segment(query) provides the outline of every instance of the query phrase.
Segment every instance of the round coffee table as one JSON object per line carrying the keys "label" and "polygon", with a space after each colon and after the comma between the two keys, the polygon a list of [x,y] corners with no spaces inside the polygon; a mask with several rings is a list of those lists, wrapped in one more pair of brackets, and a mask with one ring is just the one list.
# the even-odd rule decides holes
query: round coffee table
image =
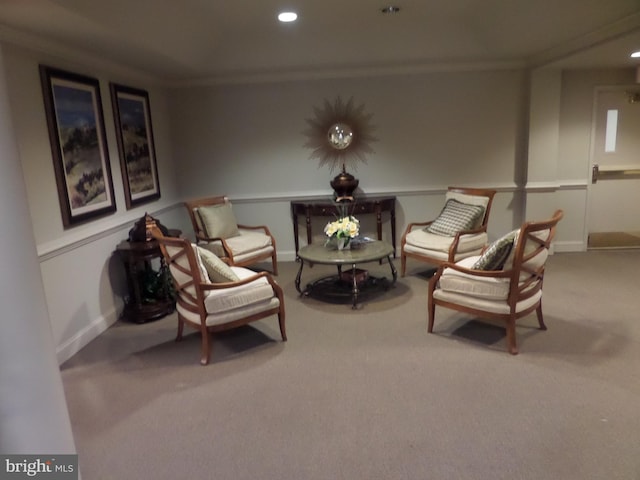
{"label": "round coffee table", "polygon": [[[353,309],[357,308],[358,295],[375,291],[386,290],[397,281],[397,272],[391,259],[394,249],[388,242],[375,240],[352,244],[352,248],[345,250],[338,250],[322,244],[313,244],[302,247],[298,252],[300,267],[295,282],[296,289],[302,295],[311,295],[316,294],[320,298],[338,298],[349,295]],[[303,291],[300,287],[302,271],[305,263],[311,265],[316,264],[337,265],[337,275],[325,277],[307,285]],[[393,279],[390,285],[386,278],[379,278],[368,276],[367,272],[356,268],[359,264],[376,261],[381,261],[386,258],[390,267]],[[342,270],[346,265],[349,269]]]}

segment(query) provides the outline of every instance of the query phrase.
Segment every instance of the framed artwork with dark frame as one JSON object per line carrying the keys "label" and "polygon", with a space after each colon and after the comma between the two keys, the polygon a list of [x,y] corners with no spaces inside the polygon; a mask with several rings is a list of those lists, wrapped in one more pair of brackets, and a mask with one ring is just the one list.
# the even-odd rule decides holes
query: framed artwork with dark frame
{"label": "framed artwork with dark frame", "polygon": [[116,132],[127,210],[140,204],[152,201],[160,198],[160,189],[158,177],[150,111],[149,95],[146,91],[113,83],[109,84],[116,128]]}
{"label": "framed artwork with dark frame", "polygon": [[94,78],[46,66],[39,65],[40,75],[59,200],[64,228],[68,228],[75,225],[116,211],[111,171],[105,132],[99,81]]}

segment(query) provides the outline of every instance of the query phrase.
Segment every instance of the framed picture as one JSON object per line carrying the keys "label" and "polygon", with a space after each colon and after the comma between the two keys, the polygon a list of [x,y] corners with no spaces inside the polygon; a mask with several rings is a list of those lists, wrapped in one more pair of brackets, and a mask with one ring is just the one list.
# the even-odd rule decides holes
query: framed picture
{"label": "framed picture", "polygon": [[59,199],[64,227],[67,228],[94,218],[115,212],[116,208],[110,165],[105,133],[99,83],[97,79],[45,66],[40,64],[40,74]]}
{"label": "framed picture", "polygon": [[110,88],[116,128],[116,133],[127,209],[160,198],[160,191],[154,145],[150,111],[149,97],[146,91],[111,83]]}

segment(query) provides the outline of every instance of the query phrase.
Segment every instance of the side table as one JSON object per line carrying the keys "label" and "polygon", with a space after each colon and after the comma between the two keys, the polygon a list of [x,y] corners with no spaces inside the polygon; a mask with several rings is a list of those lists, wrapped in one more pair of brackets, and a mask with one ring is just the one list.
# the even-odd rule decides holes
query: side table
{"label": "side table", "polygon": [[[154,239],[146,241],[136,242],[124,240],[117,245],[116,250],[123,261],[125,268],[129,293],[128,297],[125,301],[122,317],[137,323],[143,323],[161,318],[173,312],[175,308],[175,302],[171,294],[171,280],[158,243]],[[180,236],[182,232],[176,229],[169,229],[169,235],[175,237]]]}

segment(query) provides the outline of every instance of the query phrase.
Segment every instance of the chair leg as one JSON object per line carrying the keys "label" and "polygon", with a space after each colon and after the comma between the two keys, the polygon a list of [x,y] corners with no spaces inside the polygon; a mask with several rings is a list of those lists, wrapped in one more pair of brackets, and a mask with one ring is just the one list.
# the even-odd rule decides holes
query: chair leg
{"label": "chair leg", "polygon": [[274,252],[272,256],[272,266],[273,274],[277,276],[278,275],[278,271],[277,258],[275,251]]}
{"label": "chair leg", "polygon": [[435,305],[431,303],[428,307],[428,333],[433,333],[434,322],[435,310]]}
{"label": "chair leg", "polygon": [[542,306],[541,301],[536,309],[536,312],[539,324],[541,330],[547,330],[547,328],[545,324],[543,319]]}
{"label": "chair leg", "polygon": [[281,310],[278,314],[279,326],[282,338],[283,341],[287,341],[286,329],[285,322],[285,314],[283,310]]}
{"label": "chair leg", "polygon": [[406,272],[406,256],[403,251],[402,253],[401,251],[401,277],[404,277]]}
{"label": "chair leg", "polygon": [[178,329],[176,339],[175,341],[178,342],[182,340],[184,325],[184,321],[180,315],[178,313]]}
{"label": "chair leg", "polygon": [[211,341],[209,331],[205,328],[201,330],[201,340],[202,344],[201,351],[201,359],[200,361],[201,365],[207,365],[210,360],[210,349],[211,351],[210,345]]}
{"label": "chair leg", "polygon": [[506,329],[508,352],[513,355],[518,355],[518,350],[516,345],[515,326],[515,318],[510,318],[507,322]]}
{"label": "chair leg", "polygon": [[435,303],[433,300],[433,291],[434,285],[431,284],[434,282],[433,278],[429,281],[428,292],[428,332],[433,333],[434,320],[435,314]]}

